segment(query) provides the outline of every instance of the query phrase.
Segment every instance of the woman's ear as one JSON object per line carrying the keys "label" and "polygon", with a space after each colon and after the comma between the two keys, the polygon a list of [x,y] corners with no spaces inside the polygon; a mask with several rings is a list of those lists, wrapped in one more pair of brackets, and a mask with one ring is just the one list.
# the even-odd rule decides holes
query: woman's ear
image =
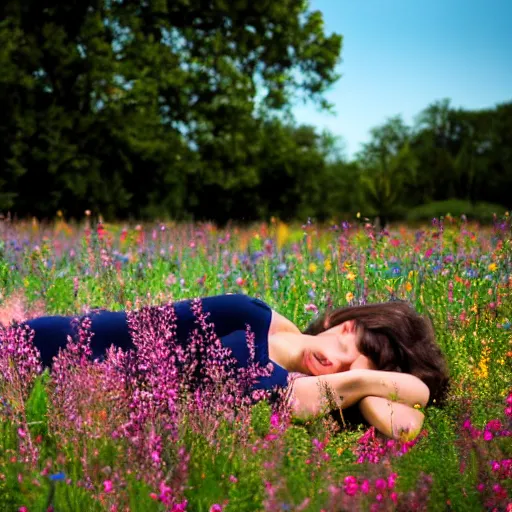
{"label": "woman's ear", "polygon": [[346,333],[355,333],[356,331],[356,324],[355,320],[347,320],[340,325],[341,329],[341,333],[345,334]]}

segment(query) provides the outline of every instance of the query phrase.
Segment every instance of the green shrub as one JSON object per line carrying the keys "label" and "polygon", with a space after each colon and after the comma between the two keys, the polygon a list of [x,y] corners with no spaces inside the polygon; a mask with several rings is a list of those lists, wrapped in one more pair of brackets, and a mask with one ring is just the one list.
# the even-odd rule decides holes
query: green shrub
{"label": "green shrub", "polygon": [[472,203],[469,201],[452,199],[450,200],[432,202],[420,205],[408,211],[407,216],[407,221],[428,221],[434,218],[450,215],[453,217],[459,217],[464,215],[470,220],[475,220],[481,222],[491,222],[495,212],[498,216],[505,214],[506,209],[504,206],[496,204],[483,202]]}

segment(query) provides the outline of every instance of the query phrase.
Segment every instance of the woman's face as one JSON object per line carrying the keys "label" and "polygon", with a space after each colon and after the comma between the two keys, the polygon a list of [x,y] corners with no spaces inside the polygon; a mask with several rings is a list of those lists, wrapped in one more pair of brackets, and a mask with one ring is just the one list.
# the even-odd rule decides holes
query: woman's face
{"label": "woman's face", "polygon": [[363,355],[358,351],[357,344],[360,333],[356,328],[356,324],[354,320],[350,320],[329,329],[313,337],[310,342],[304,349],[302,355],[304,367],[310,375],[322,375],[342,372],[357,368],[371,369],[371,362]]}

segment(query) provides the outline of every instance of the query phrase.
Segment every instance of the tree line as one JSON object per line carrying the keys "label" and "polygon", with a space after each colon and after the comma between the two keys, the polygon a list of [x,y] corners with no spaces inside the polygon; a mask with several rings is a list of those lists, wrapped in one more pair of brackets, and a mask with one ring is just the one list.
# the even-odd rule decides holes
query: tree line
{"label": "tree line", "polygon": [[322,220],[359,211],[388,218],[398,217],[419,204],[453,198],[511,205],[507,192],[512,184],[512,102],[476,112],[452,108],[445,99],[426,108],[410,128],[397,116],[372,130],[370,140],[352,160],[345,158],[339,138],[292,121],[291,104],[303,98],[325,109],[331,108],[323,94],[339,77],[335,69],[341,55],[342,35],[325,33],[321,12],[311,11],[303,0],[261,1],[237,0],[78,0],[74,2],[5,0],[0,8],[0,212],[22,216],[53,217],[58,209],[69,217],[82,217],[85,210],[93,210],[107,219],[142,218],[208,219],[223,223],[229,219],[254,220],[274,216],[284,219],[313,217]]}

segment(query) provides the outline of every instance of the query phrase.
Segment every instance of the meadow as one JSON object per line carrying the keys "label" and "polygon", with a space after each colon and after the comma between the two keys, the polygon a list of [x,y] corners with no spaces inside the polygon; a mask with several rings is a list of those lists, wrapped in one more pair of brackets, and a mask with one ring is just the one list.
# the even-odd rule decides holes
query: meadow
{"label": "meadow", "polygon": [[[0,220],[0,321],[4,324],[0,349],[0,510],[25,512],[100,511],[190,511],[194,512],[392,510],[512,511],[512,230],[508,213],[487,227],[449,216],[415,228],[398,225],[378,231],[362,216],[336,225],[266,223],[220,228],[208,223],[105,224],[88,217],[82,222],[68,222],[61,216],[51,223]],[[184,377],[170,364],[168,340],[172,337],[172,307],[141,316],[137,357],[112,349],[105,360],[93,362],[88,356],[88,324],[79,325],[77,338],[58,357],[52,373],[43,372],[27,332],[9,323],[43,314],[85,314],[92,308],[145,310],[143,306],[228,292],[255,295],[303,328],[325,307],[404,299],[432,318],[438,342],[449,360],[451,384],[446,405],[427,407],[424,428],[417,437],[392,441],[363,426],[347,426],[328,415],[303,422],[291,417],[283,402],[249,401],[238,390],[239,380],[220,365],[213,367],[206,385],[191,393]],[[210,326],[204,325],[198,343],[211,339]]]}

